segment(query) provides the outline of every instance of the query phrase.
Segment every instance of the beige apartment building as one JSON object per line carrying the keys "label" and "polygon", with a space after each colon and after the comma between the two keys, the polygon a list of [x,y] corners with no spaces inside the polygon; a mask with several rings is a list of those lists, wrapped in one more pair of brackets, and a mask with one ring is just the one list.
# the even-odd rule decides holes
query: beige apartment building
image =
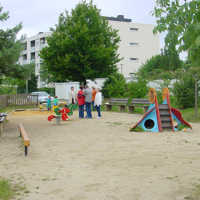
{"label": "beige apartment building", "polygon": [[[160,53],[160,42],[159,35],[154,35],[153,32],[154,25],[149,24],[145,24],[133,23],[131,19],[124,18],[123,14],[116,17],[106,17],[108,20],[110,25],[115,29],[117,29],[121,40],[119,47],[119,54],[122,59],[117,65],[119,72],[123,74],[126,79],[129,80],[132,78],[134,73],[138,70],[141,65],[145,63],[147,59],[151,58],[151,57]],[[35,73],[38,77],[38,87],[44,87],[45,83],[40,80],[40,65],[42,61],[39,56],[39,53],[42,48],[47,45],[46,38],[51,33],[47,32],[41,32],[36,35],[32,37],[28,38],[24,41],[24,50],[21,54],[19,61],[20,64],[24,64],[34,62],[35,64]]]}
{"label": "beige apartment building", "polygon": [[145,63],[147,59],[151,58],[151,57],[160,53],[160,42],[159,35],[154,35],[153,32],[154,25],[149,24],[145,24],[133,23],[131,19],[126,19],[123,15],[119,15],[117,18],[111,17],[107,17],[108,21],[109,19],[109,24],[115,29],[117,29],[121,40],[119,47],[119,54],[122,59],[118,64],[118,69],[120,73],[121,73],[128,79],[132,77],[133,73],[137,72],[137,71],[141,65]]}

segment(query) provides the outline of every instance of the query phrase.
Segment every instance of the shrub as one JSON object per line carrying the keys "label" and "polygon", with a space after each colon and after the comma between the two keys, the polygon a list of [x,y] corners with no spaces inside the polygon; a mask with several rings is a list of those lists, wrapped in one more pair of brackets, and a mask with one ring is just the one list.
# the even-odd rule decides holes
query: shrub
{"label": "shrub", "polygon": [[106,79],[103,89],[102,87],[102,92],[105,98],[109,98],[114,97],[118,98],[126,96],[125,95],[127,86],[126,81],[123,75],[122,75],[118,73],[113,73],[115,74],[110,75],[107,80]]}
{"label": "shrub", "polygon": [[181,108],[187,108],[194,107],[195,97],[195,84],[194,79],[190,76],[185,75],[184,77],[183,77],[174,84],[173,94],[175,95],[176,99],[176,104]]}
{"label": "shrub", "polygon": [[110,76],[109,76],[105,83],[103,88],[102,91],[105,98],[112,98],[110,97],[118,98],[122,98],[126,97],[130,99],[133,98],[143,98],[147,95],[148,91],[147,82],[143,80],[139,79],[137,81],[133,81],[128,83],[127,84],[125,79],[122,74],[116,73]]}
{"label": "shrub", "polygon": [[129,97],[130,98],[143,98],[147,95],[148,91],[147,82],[144,80],[139,79],[139,80],[135,82],[136,81],[132,82],[134,81],[127,83],[127,90],[125,96]]}

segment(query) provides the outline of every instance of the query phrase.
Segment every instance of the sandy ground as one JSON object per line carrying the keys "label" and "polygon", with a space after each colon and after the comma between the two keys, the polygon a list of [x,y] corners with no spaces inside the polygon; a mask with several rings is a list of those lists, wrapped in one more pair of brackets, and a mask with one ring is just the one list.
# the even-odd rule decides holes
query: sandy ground
{"label": "sandy ground", "polygon": [[[26,185],[27,190],[25,194],[14,198],[20,200],[183,200],[191,191],[195,184],[200,184],[200,124],[192,124],[194,130],[186,132],[180,132],[174,133],[170,132],[158,133],[137,133],[129,132],[129,127],[142,117],[134,114],[105,112],[102,119],[85,119],[79,120],[76,112],[70,121],[63,122],[59,125],[47,121],[47,112],[17,112],[9,115],[9,122],[7,123],[4,135],[0,139],[0,176],[6,178],[10,179],[19,184]],[[24,151],[17,127],[21,121],[30,136],[31,144],[28,157],[24,157]]]}

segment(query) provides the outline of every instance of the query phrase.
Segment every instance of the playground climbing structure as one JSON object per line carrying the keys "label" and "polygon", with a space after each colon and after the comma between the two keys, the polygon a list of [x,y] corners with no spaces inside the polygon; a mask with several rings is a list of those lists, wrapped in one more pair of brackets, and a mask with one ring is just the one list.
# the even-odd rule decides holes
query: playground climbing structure
{"label": "playground climbing structure", "polygon": [[191,125],[183,119],[183,118],[179,110],[176,109],[171,107],[170,100],[170,94],[168,88],[164,88],[162,92],[162,96],[163,100],[162,104],[159,104],[157,98],[156,92],[154,88],[150,88],[149,93],[149,100],[151,104],[147,110],[147,112],[143,115],[142,119],[131,128],[131,131],[142,131],[159,132],[166,131],[164,130],[171,131],[176,131],[181,130],[184,128],[188,128],[192,129]]}

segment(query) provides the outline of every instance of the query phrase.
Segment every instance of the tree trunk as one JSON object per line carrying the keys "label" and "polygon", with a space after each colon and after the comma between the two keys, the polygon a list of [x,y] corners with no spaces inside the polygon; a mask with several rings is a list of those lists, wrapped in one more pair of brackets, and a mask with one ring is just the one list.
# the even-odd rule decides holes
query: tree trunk
{"label": "tree trunk", "polygon": [[198,81],[199,80],[195,79],[195,118],[198,118]]}
{"label": "tree trunk", "polygon": [[26,79],[26,94],[28,94],[28,79]]}

